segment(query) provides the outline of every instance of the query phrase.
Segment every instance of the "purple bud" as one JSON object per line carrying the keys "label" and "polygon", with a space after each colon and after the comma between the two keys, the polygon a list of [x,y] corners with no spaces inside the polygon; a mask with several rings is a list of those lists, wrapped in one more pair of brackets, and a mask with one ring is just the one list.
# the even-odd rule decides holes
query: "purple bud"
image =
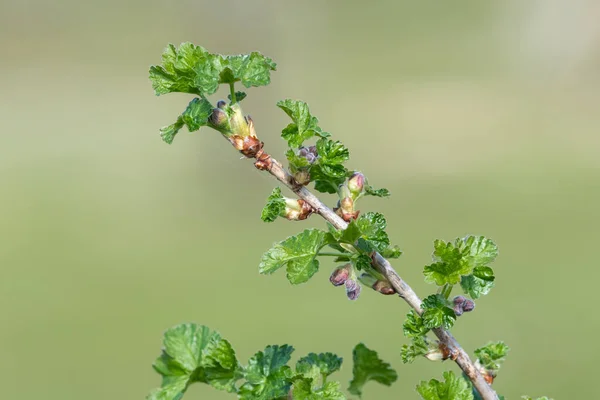
{"label": "purple bud", "polygon": [[228,114],[219,108],[214,108],[209,118],[209,122],[218,129],[225,129],[229,127],[229,123],[228,118]]}
{"label": "purple bud", "polygon": [[217,103],[217,108],[222,109],[224,109],[227,103],[223,100],[219,100]]}
{"label": "purple bud", "polygon": [[455,297],[454,296],[453,301],[454,305],[461,305],[461,307],[466,300],[467,299],[463,296],[460,295]]}
{"label": "purple bud", "polygon": [[352,279],[348,279],[345,283],[346,289],[346,293],[349,300],[356,300],[359,296],[361,291],[361,287],[359,283]]}
{"label": "purple bud", "polygon": [[469,312],[473,311],[475,307],[475,303],[472,300],[468,299],[463,303],[463,308],[464,312]]}
{"label": "purple bud", "polygon": [[453,309],[456,316],[461,316],[463,313],[464,312],[462,304],[458,304],[454,306]]}
{"label": "purple bud", "polygon": [[297,154],[301,157],[305,158],[309,163],[309,164],[313,164],[316,160],[317,159],[316,150],[312,151],[313,148],[314,150],[314,146],[312,146],[308,148],[304,147],[300,147]]}
{"label": "purple bud", "polygon": [[364,189],[365,178],[363,174],[359,172],[355,172],[350,178],[348,181],[348,187],[351,192],[354,196],[355,198],[359,195],[361,194]]}
{"label": "purple bud", "polygon": [[330,277],[330,281],[334,286],[338,286],[342,285],[347,282],[352,266],[351,264],[346,264],[344,265],[339,267],[334,270]]}

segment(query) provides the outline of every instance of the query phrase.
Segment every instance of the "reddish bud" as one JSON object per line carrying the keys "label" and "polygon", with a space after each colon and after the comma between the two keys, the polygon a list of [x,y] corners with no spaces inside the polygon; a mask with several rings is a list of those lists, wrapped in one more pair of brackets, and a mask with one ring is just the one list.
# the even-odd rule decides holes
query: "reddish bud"
{"label": "reddish bud", "polygon": [[467,299],[463,296],[459,295],[460,296],[455,296],[453,299],[453,303],[456,305],[462,305],[466,300]]}
{"label": "reddish bud", "polygon": [[454,306],[453,309],[456,316],[460,316],[462,315],[464,311],[462,305],[460,304],[458,304]]}
{"label": "reddish bud", "polygon": [[391,295],[396,293],[389,282],[385,280],[378,280],[373,284],[372,288],[382,294],[387,295]]}
{"label": "reddish bud", "polygon": [[209,123],[216,129],[222,132],[226,132],[230,130],[230,127],[227,113],[219,108],[214,108],[209,118]]}
{"label": "reddish bud", "polygon": [[352,194],[354,199],[355,199],[363,192],[364,188],[365,178],[363,174],[359,172],[355,172],[350,178],[347,183],[348,187],[348,188]]}
{"label": "reddish bud", "polygon": [[350,275],[352,268],[352,264],[346,264],[339,267],[334,270],[330,277],[330,282],[335,286],[339,286],[345,284],[345,283]]}
{"label": "reddish bud", "polygon": [[298,171],[294,174],[294,178],[297,183],[303,186],[307,185],[310,181],[310,175],[308,171],[309,170],[303,169]]}

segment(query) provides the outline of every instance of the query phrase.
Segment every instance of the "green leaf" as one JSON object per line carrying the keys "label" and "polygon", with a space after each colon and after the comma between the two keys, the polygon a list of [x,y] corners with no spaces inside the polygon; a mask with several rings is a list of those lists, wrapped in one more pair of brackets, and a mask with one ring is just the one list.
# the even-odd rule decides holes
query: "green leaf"
{"label": "green leaf", "polygon": [[387,249],[390,243],[388,236],[385,230],[387,223],[384,217],[381,213],[371,212],[367,212],[359,217],[356,221],[356,224],[361,233],[361,238],[366,241],[366,246],[360,246],[366,251],[383,251]]}
{"label": "green leaf", "polygon": [[521,399],[526,400],[551,400],[553,399],[545,396],[536,398],[535,399],[532,397],[524,395],[525,396],[521,396]]}
{"label": "green leaf", "polygon": [[236,75],[240,79],[242,84],[247,88],[252,87],[267,86],[270,82],[270,72],[276,70],[276,63],[271,59],[258,52],[253,52],[249,55],[245,55],[239,69]]}
{"label": "green leaf", "polygon": [[148,400],[180,400],[183,396],[188,384],[188,376],[181,376],[175,379],[174,379],[167,384],[159,388],[152,390],[146,398]]}
{"label": "green leaf", "polygon": [[483,295],[487,295],[494,286],[495,275],[491,267],[475,267],[471,275],[463,276],[461,278],[461,286],[466,294],[467,294],[474,299],[477,299]]}
{"label": "green leaf", "polygon": [[448,306],[446,299],[442,295],[434,294],[423,299],[422,307],[424,311],[422,315],[423,324],[427,328],[432,329],[442,327],[449,330],[453,325],[456,319],[456,316],[454,310]]}
{"label": "green leaf", "polygon": [[207,126],[207,121],[212,112],[213,108],[209,101],[205,99],[196,98],[191,101],[186,109],[182,115],[183,122],[185,123],[188,128],[190,132],[196,131],[202,126]]}
{"label": "green leaf", "polygon": [[246,368],[244,377],[247,381],[239,390],[240,399],[247,400],[267,400],[276,399],[287,395],[291,387],[292,383],[291,379],[293,374],[289,366],[286,365],[289,360],[294,348],[288,345],[276,346],[267,346],[264,351],[258,352],[250,359]]}
{"label": "green leaf", "polygon": [[401,351],[402,362],[406,364],[411,363],[418,357],[423,356],[428,353],[429,349],[425,336],[414,336],[411,341],[410,345],[403,345]]}
{"label": "green leaf", "polygon": [[[237,103],[238,102],[240,102],[247,97],[247,94],[245,92],[239,91],[235,91],[235,95]],[[230,93],[227,97],[231,102],[232,100]]]}
{"label": "green leaf", "polygon": [[191,374],[197,367],[201,366],[202,356],[203,351],[213,337],[220,338],[220,335],[216,332],[212,332],[208,327],[194,324],[182,324],[165,331],[163,344],[165,348],[165,352],[187,371]]}
{"label": "green leaf", "polygon": [[398,379],[396,371],[392,369],[390,365],[379,358],[376,352],[367,348],[364,344],[360,343],[353,349],[353,359],[354,363],[353,370],[353,378],[350,383],[348,391],[353,394],[361,397],[363,387],[367,382],[372,380],[380,383],[384,385],[389,386]]}
{"label": "green leaf", "polygon": [[178,92],[209,95],[217,91],[218,85],[218,79],[221,68],[220,57],[210,53],[203,48],[187,42],[181,44],[179,48],[175,48],[171,43],[165,50],[162,59],[162,65],[150,67],[150,79],[156,95]]}
{"label": "green leaf", "polygon": [[430,329],[424,326],[423,319],[413,310],[410,310],[407,315],[406,319],[403,325],[403,331],[405,337],[418,337],[423,336],[428,333]]}
{"label": "green leaf", "polygon": [[461,280],[461,276],[468,276],[477,268],[481,269],[494,260],[498,253],[496,245],[490,240],[482,236],[468,236],[463,239],[456,239],[455,243],[445,242],[437,239],[434,243],[433,264],[429,265],[424,268],[424,273],[426,281],[430,283],[435,283],[439,286],[446,284],[456,284]]}
{"label": "green leaf", "polygon": [[286,99],[278,102],[277,105],[280,108],[292,119],[293,123],[289,124],[282,132],[282,137],[287,141],[289,146],[293,148],[298,148],[302,145],[304,141],[312,137],[321,133],[321,129],[318,125],[318,119],[311,115],[308,105],[304,102],[299,100]]}
{"label": "green leaf", "polygon": [[261,219],[265,222],[271,222],[275,221],[278,216],[282,215],[285,211],[286,206],[286,202],[284,198],[281,193],[281,188],[277,187],[273,189],[273,190],[270,196],[268,197],[267,202],[261,213]]}
{"label": "green leaf", "polygon": [[449,371],[443,372],[444,382],[441,382],[435,379],[431,379],[429,382],[423,381],[416,387],[417,391],[424,400],[473,400],[473,395],[469,383],[461,377],[456,377],[453,372]]}
{"label": "green leaf", "polygon": [[182,117],[180,116],[175,123],[168,126],[162,127],[160,130],[160,135],[163,141],[168,144],[172,144],[174,138],[179,131],[184,125]]}
{"label": "green leaf", "polygon": [[504,342],[500,341],[490,343],[483,347],[479,348],[475,350],[475,354],[479,360],[481,365],[488,370],[494,371],[498,371],[506,356],[509,350],[510,350],[508,346],[504,344]]}
{"label": "green leaf", "polygon": [[213,338],[204,351],[203,369],[206,380],[210,385],[220,390],[225,390],[228,392],[236,392],[235,384],[242,376],[242,372],[234,351],[230,343],[226,340]]}
{"label": "green leaf", "polygon": [[205,99],[194,98],[188,105],[185,111],[180,115],[175,123],[160,129],[160,133],[161,137],[166,143],[171,144],[175,136],[185,124],[190,132],[197,131],[202,126],[207,125],[207,121],[212,112],[213,108],[209,101]]}
{"label": "green leaf", "polygon": [[393,259],[398,258],[401,256],[402,252],[398,246],[394,245],[395,246],[390,246],[385,249],[382,252],[381,250],[381,254],[384,258],[388,259],[392,258]]}
{"label": "green leaf", "polygon": [[346,398],[341,391],[339,382],[328,382],[323,385],[323,387],[317,389],[313,388],[313,380],[308,378],[301,378],[295,381],[292,393],[294,400],[345,400]]}
{"label": "green leaf", "polygon": [[378,197],[388,197],[391,195],[388,189],[383,188],[379,189],[376,189],[369,185],[365,185],[365,193],[368,195]]}
{"label": "green leaf", "polygon": [[319,354],[311,353],[297,361],[296,368],[296,372],[303,374],[307,372],[315,366],[319,369],[319,373],[323,375],[328,376],[340,369],[343,359],[332,353],[321,353]]}
{"label": "green leaf", "polygon": [[308,229],[295,236],[292,236],[281,242],[276,244],[263,255],[259,267],[260,274],[271,274],[280,268],[285,266],[287,269],[287,278],[293,284],[299,284],[308,281],[317,271],[320,263],[315,258],[318,252],[323,245],[325,232],[315,229]]}

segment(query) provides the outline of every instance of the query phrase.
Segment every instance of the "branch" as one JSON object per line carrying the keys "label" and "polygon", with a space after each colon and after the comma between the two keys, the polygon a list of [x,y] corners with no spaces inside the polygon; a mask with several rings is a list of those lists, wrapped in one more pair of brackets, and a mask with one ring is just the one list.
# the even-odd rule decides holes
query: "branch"
{"label": "branch", "polygon": [[[314,210],[337,229],[344,230],[349,225],[305,187],[297,183],[294,179],[280,163],[262,150],[262,146],[255,156],[257,160],[255,164],[257,169],[267,171],[295,193],[300,198],[307,202]],[[467,354],[450,332],[440,327],[432,330],[439,340],[441,345],[446,347],[449,351],[451,359],[455,361],[464,373],[471,381],[483,400],[498,400],[497,394],[485,380]],[[378,272],[384,275],[396,291],[420,316],[423,312],[421,305],[422,301],[408,284],[400,277],[387,260],[378,253],[373,253],[373,263]]]}

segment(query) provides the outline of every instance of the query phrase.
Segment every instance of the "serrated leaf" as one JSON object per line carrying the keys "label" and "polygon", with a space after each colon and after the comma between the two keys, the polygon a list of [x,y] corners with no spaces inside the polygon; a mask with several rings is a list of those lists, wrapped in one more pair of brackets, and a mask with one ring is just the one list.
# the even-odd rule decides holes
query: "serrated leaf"
{"label": "serrated leaf", "polygon": [[426,328],[432,329],[442,327],[445,329],[450,329],[453,325],[456,319],[455,311],[449,307],[447,301],[440,295],[435,294],[424,298],[421,306],[424,311],[421,317],[422,317],[423,323]]}
{"label": "serrated leaf", "polygon": [[477,299],[483,295],[487,295],[494,286],[495,275],[491,267],[476,267],[471,275],[463,276],[461,278],[461,286],[466,294],[475,299]]}
{"label": "serrated leaf", "polygon": [[[389,238],[385,230],[387,223],[384,217],[381,213],[371,212],[367,212],[359,217],[356,221],[356,224],[361,233],[361,238],[365,240],[373,249],[369,251],[383,251],[388,248],[390,243]],[[368,247],[363,249],[369,252]]]}
{"label": "serrated leaf", "polygon": [[201,366],[202,356],[203,351],[213,337],[220,338],[220,335],[216,332],[212,332],[208,327],[194,324],[182,324],[165,331],[163,344],[165,348],[165,352],[187,371],[191,374],[197,367]]}
{"label": "serrated leaf", "polygon": [[412,337],[410,345],[403,345],[401,349],[401,356],[403,364],[411,363],[418,357],[423,356],[428,353],[429,349],[426,340],[424,336],[416,336]]}
{"label": "serrated leaf", "polygon": [[290,390],[292,383],[291,379],[293,374],[289,366],[286,365],[289,360],[294,348],[288,345],[276,346],[267,346],[264,351],[257,352],[249,361],[244,376],[247,381],[240,389],[239,393],[240,399],[249,400],[270,400],[285,396]]}
{"label": "serrated leaf", "polygon": [[287,270],[287,278],[293,284],[299,284],[308,281],[317,271],[320,263],[315,258],[318,252],[324,243],[325,232],[315,229],[309,229],[276,244],[263,255],[259,267],[260,274],[271,274],[280,268],[285,266]]}
{"label": "serrated leaf", "polygon": [[403,332],[405,337],[418,337],[423,336],[428,333],[430,329],[424,326],[423,319],[413,310],[410,310],[407,315],[406,319],[403,325]]}
{"label": "serrated leaf", "polygon": [[206,99],[194,98],[188,105],[188,106],[182,115],[182,119],[188,128],[190,132],[196,131],[202,126],[206,126],[208,119],[212,112],[213,108],[209,101]]}
{"label": "serrated leaf", "polygon": [[318,125],[318,119],[311,115],[308,105],[304,102],[299,100],[286,99],[278,102],[277,105],[280,108],[292,119],[293,123],[289,124],[282,132],[282,137],[287,141],[289,146],[293,148],[299,148],[304,141],[320,133],[321,129]]}
{"label": "serrated leaf", "polygon": [[281,193],[281,188],[277,187],[273,189],[271,195],[267,199],[267,203],[263,209],[261,213],[261,219],[265,222],[272,222],[276,220],[278,216],[285,212],[286,202],[284,198]]}
{"label": "serrated leaf", "polygon": [[296,372],[303,374],[309,371],[312,367],[316,366],[318,369],[320,374],[323,375],[328,376],[340,369],[343,359],[332,353],[321,353],[320,354],[310,353],[306,356],[300,359],[296,364]]}
{"label": "serrated leaf", "polygon": [[[235,91],[236,102],[240,102],[247,97],[247,94],[245,92],[239,91]],[[231,95],[230,93],[227,97],[231,102],[232,100]]]}
{"label": "serrated leaf", "polygon": [[464,258],[466,258],[466,262],[473,268],[486,266],[494,261],[498,254],[498,249],[494,242],[482,236],[468,236],[461,240],[457,239],[457,247],[459,247]]}
{"label": "serrated leaf", "polygon": [[238,74],[242,84],[247,88],[252,87],[265,86],[270,83],[270,72],[276,70],[276,63],[271,59],[258,52],[253,52],[246,56],[241,64]]}
{"label": "serrated leaf", "polygon": [[218,80],[220,69],[220,60],[218,56],[210,53],[200,46],[196,46],[191,43],[187,42],[182,44],[177,48],[170,44],[164,51],[162,59],[162,65],[154,66],[150,67],[150,78],[153,87],[157,95],[165,94],[173,92],[179,92],[195,94],[203,94],[208,95],[214,93],[218,87]]}
{"label": "serrated leaf", "polygon": [[398,379],[396,371],[392,369],[390,365],[379,358],[376,352],[367,348],[364,344],[360,343],[353,349],[353,359],[354,363],[353,370],[353,378],[350,383],[348,390],[351,393],[361,397],[364,385],[369,381],[375,381],[387,386],[389,386]]}
{"label": "serrated leaf", "polygon": [[366,195],[368,195],[378,197],[388,197],[391,195],[388,189],[383,188],[377,189],[376,189],[369,185],[365,185],[365,191]]}
{"label": "serrated leaf", "polygon": [[317,389],[313,388],[313,380],[308,378],[300,378],[294,382],[292,393],[294,400],[345,400],[346,398],[340,389],[340,382],[327,382],[322,387]]}
{"label": "serrated leaf", "polygon": [[175,123],[168,126],[162,127],[160,130],[160,135],[163,141],[168,144],[172,144],[174,138],[182,127],[185,125],[181,116],[180,116]]}
{"label": "serrated leaf", "polygon": [[429,382],[423,381],[417,386],[416,390],[424,400],[473,400],[473,395],[469,383],[461,377],[456,377],[453,372],[449,371],[443,372],[444,382],[441,382],[435,379],[431,379]]}
{"label": "serrated leaf", "polygon": [[381,254],[384,258],[388,259],[392,258],[393,259],[398,258],[402,255],[402,251],[400,249],[397,245],[393,245],[388,247],[382,251],[381,250]]}
{"label": "serrated leaf", "polygon": [[492,371],[498,371],[505,358],[507,354],[510,349],[504,342],[500,341],[490,343],[483,347],[476,349],[475,353],[481,365],[485,368]]}
{"label": "serrated leaf", "polygon": [[231,345],[227,340],[221,339],[213,338],[204,351],[204,358],[202,363],[204,371],[204,375],[207,382],[212,386],[220,390],[225,390],[229,392],[236,392],[235,383],[242,377],[242,372],[234,351]]}
{"label": "serrated leaf", "polygon": [[186,376],[182,376],[174,379],[166,385],[160,388],[153,389],[146,398],[148,400],[179,400],[182,398],[185,391],[187,387],[188,377]]}

